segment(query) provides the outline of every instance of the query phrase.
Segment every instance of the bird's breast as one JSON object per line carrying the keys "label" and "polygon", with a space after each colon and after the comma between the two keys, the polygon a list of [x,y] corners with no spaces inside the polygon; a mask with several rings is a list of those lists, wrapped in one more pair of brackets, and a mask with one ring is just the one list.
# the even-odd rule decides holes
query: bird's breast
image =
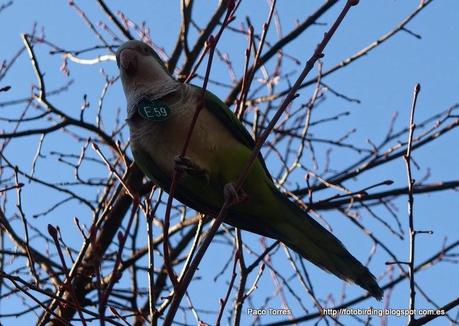
{"label": "bird's breast", "polygon": [[[195,110],[195,105],[184,105],[180,107],[171,107],[171,115],[167,120],[159,122],[146,120],[138,116],[134,119],[129,120],[129,124],[131,137],[131,145],[134,151],[137,148],[148,153],[151,158],[162,172],[171,176],[174,168],[174,158],[182,152]],[[234,140],[223,124],[204,108],[200,113],[195,126],[185,155],[191,159],[203,169],[209,170],[216,153],[219,149],[233,145]]]}

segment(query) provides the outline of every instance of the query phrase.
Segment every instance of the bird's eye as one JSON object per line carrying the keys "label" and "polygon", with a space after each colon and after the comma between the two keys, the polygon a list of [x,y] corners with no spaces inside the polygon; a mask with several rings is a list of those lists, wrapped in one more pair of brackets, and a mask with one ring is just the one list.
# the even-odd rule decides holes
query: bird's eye
{"label": "bird's eye", "polygon": [[146,45],[143,49],[144,53],[146,54],[150,54],[151,53],[151,49],[147,46]]}

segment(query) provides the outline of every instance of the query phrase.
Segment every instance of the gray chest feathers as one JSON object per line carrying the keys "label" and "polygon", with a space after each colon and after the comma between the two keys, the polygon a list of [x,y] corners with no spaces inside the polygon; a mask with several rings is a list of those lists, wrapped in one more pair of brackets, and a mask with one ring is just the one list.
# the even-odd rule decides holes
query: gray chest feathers
{"label": "gray chest feathers", "polygon": [[[196,107],[193,102],[182,105],[175,105],[171,107],[171,114],[167,120],[159,122],[146,120],[139,117],[129,121],[131,140],[131,145],[134,150],[137,148],[147,152],[160,169],[167,173],[172,173],[174,165],[174,158],[181,153],[185,142]],[[239,145],[224,125],[204,108],[200,113],[191,137],[190,143],[187,149],[186,156],[190,158],[201,167],[205,169],[210,169],[210,165],[218,150],[224,151],[226,148]]]}

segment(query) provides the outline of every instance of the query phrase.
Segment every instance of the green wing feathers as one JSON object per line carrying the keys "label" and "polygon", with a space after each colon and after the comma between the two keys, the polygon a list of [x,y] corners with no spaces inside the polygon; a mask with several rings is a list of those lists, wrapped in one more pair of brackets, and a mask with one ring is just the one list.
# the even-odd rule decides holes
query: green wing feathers
{"label": "green wing feathers", "polygon": [[[251,151],[255,146],[255,141],[247,130],[243,125],[240,120],[236,117],[226,104],[222,102],[219,98],[209,91],[206,91],[205,96],[205,104],[206,108],[214,114],[227,128],[236,139],[237,139]],[[271,179],[270,171],[267,168],[261,153],[257,156],[267,176]],[[196,85],[195,88],[200,90]]]}

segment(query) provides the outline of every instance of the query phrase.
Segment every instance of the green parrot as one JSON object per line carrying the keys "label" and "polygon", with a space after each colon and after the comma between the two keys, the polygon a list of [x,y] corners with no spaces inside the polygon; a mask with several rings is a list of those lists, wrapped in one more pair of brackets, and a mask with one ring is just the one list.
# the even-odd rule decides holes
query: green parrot
{"label": "green parrot", "polygon": [[[170,75],[164,63],[150,46],[134,39],[123,44],[115,54],[127,103],[127,122],[129,126],[132,152],[136,163],[151,180],[165,191],[169,190],[174,169],[179,168],[182,172],[176,186],[175,198],[191,208],[211,216],[216,216],[231,190],[232,183],[236,181],[247,161],[255,144],[253,138],[236,117],[220,99],[207,90],[204,95],[204,104],[196,123],[185,157],[180,156],[196,107],[202,99],[202,88],[179,82]],[[277,189],[260,154],[243,185],[244,199],[230,208],[223,222],[260,235],[279,240],[309,261],[344,280],[356,283],[380,301],[383,294],[374,277],[344,246],[339,240]]]}

